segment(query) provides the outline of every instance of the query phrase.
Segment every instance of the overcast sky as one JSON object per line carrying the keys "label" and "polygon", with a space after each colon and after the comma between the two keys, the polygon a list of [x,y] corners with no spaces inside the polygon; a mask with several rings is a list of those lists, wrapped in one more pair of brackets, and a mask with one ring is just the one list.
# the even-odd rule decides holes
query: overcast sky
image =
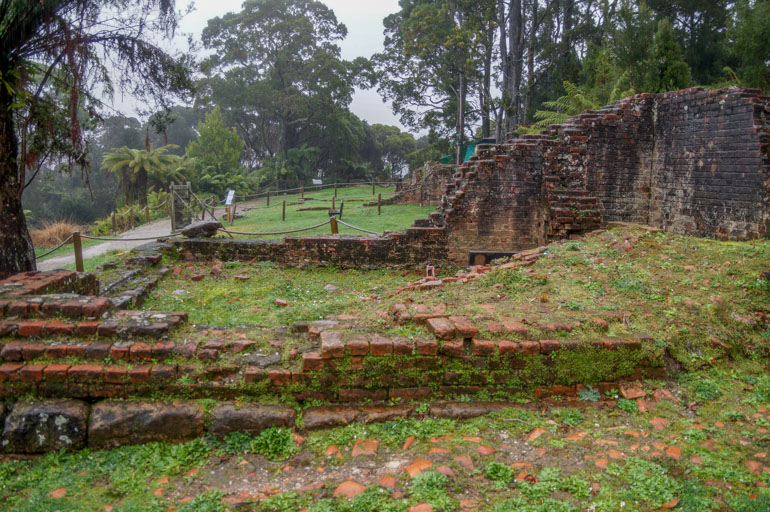
{"label": "overcast sky", "polygon": [[[383,19],[390,14],[399,10],[398,0],[320,0],[333,10],[338,18],[347,28],[348,34],[345,40],[341,42],[342,57],[348,61],[360,56],[367,57],[382,50],[383,36]],[[179,33],[193,33],[198,40],[209,19],[231,12],[240,12],[243,0],[195,0],[195,10],[181,21]],[[390,103],[385,105],[376,90],[356,90],[351,107],[351,111],[371,124],[378,123],[395,125],[405,129],[391,111]],[[116,107],[125,111],[130,101],[121,103],[116,97]],[[177,2],[181,6],[185,2]]]}

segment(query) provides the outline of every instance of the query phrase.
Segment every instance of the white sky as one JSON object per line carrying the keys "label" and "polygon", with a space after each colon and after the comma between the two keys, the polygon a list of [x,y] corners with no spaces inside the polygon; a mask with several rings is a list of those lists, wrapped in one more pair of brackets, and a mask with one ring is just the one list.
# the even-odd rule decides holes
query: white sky
{"label": "white sky", "polygon": [[[347,28],[348,34],[345,40],[340,43],[343,59],[350,60],[362,56],[367,58],[383,49],[383,19],[390,14],[399,10],[398,0],[320,0],[333,10],[338,18]],[[198,41],[209,19],[231,12],[240,12],[243,0],[195,0],[195,10],[183,19],[178,32],[193,34]],[[405,130],[393,114],[389,103],[385,104],[375,89],[369,90],[356,90],[350,109],[354,113],[371,124],[378,123],[398,126]],[[130,109],[131,101],[126,97],[122,103],[116,96],[115,108],[125,111]],[[177,7],[184,7],[187,3],[178,0]]]}

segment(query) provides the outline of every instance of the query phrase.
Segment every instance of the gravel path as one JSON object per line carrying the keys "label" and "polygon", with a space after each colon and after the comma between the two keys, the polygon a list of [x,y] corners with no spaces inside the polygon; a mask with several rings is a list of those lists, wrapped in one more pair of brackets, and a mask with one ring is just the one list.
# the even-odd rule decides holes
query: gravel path
{"label": "gravel path", "polygon": [[[171,232],[171,226],[170,219],[163,219],[158,221],[142,225],[132,230],[120,234],[118,238],[122,239],[145,238],[155,238],[168,236]],[[150,240],[142,241],[120,240],[101,243],[84,249],[83,254],[84,260],[105,254],[115,250],[127,250],[150,242]],[[75,260],[74,253],[47,259],[38,263],[36,268],[41,271],[52,270],[74,264]],[[263,201],[258,201],[239,203],[239,212],[242,207],[249,207],[258,204]],[[214,214],[218,217],[223,214],[225,208],[217,208]]]}

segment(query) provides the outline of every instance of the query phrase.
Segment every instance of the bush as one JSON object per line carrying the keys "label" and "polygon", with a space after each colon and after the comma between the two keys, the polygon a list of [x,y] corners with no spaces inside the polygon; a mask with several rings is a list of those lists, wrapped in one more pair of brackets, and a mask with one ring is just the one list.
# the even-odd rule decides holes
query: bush
{"label": "bush", "polygon": [[53,247],[58,245],[65,241],[75,231],[83,231],[83,228],[73,223],[66,221],[45,221],[42,228],[31,229],[30,234],[32,241],[34,247]]}

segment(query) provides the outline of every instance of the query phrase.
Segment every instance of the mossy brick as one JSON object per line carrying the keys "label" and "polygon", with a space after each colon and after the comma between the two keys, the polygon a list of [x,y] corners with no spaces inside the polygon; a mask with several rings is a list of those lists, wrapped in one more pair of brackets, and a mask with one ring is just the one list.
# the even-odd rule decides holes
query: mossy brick
{"label": "mossy brick", "polygon": [[0,365],[0,382],[17,382],[19,379],[19,371],[24,365],[23,363],[7,362]]}
{"label": "mossy brick", "polygon": [[308,353],[304,353],[302,357],[302,368],[304,372],[320,371],[324,369],[324,360],[321,355],[316,352],[312,352]]}
{"label": "mossy brick", "polygon": [[[27,316],[28,308],[28,302],[21,300],[9,303],[7,309],[7,316],[22,318]],[[8,303],[8,301],[5,302]]]}
{"label": "mossy brick", "polygon": [[558,340],[539,340],[540,348],[540,354],[549,354],[553,352],[562,348],[562,343]]}
{"label": "mossy brick", "polygon": [[429,329],[437,338],[444,340],[449,340],[455,337],[457,333],[455,324],[445,317],[436,317],[427,319],[426,322]]}
{"label": "mossy brick", "polygon": [[347,352],[354,356],[364,356],[368,355],[370,350],[370,346],[368,338],[364,335],[356,334],[346,341],[346,346]]}
{"label": "mossy brick", "polygon": [[391,388],[388,393],[389,399],[418,400],[423,400],[432,397],[434,393],[430,387],[409,387],[407,388]]}
{"label": "mossy brick", "polygon": [[176,344],[171,341],[160,341],[152,344],[151,349],[152,358],[158,360],[165,360],[173,355]]}
{"label": "mossy brick", "polygon": [[393,354],[393,342],[391,339],[381,335],[376,334],[370,337],[370,348],[372,356],[388,356]]}
{"label": "mossy brick", "polygon": [[91,344],[77,343],[75,344],[67,345],[67,357],[70,357],[80,359],[86,359],[88,355],[88,350]]}
{"label": "mossy brick", "polygon": [[119,320],[111,319],[100,323],[97,328],[97,333],[99,337],[109,338],[113,338],[117,336],[119,324]]}
{"label": "mossy brick", "polygon": [[128,368],[124,366],[114,365],[105,366],[103,372],[103,377],[105,382],[111,384],[122,384],[128,382]]}
{"label": "mossy brick", "polygon": [[352,388],[343,388],[339,390],[338,397],[339,401],[344,402],[359,402],[367,400],[376,401],[383,401],[388,399],[388,390],[384,389],[375,389],[371,390]]}
{"label": "mossy brick", "polygon": [[[33,360],[42,357],[44,357],[46,353],[47,345],[43,343],[22,343],[22,358],[27,361]],[[0,356],[2,356],[2,352],[0,352]]]}
{"label": "mossy brick", "polygon": [[93,382],[102,379],[103,365],[95,364],[75,364],[70,367],[67,374],[68,380]]}
{"label": "mossy brick", "polygon": [[17,334],[22,337],[42,337],[45,331],[47,322],[43,321],[34,321],[30,320],[28,321],[23,321],[18,324],[18,329]]}
{"label": "mossy brick", "polygon": [[427,356],[436,356],[438,353],[438,343],[434,340],[427,340],[418,338],[416,344],[416,353],[420,355]]}
{"label": "mossy brick", "polygon": [[23,342],[16,341],[12,341],[4,345],[0,351],[0,358],[6,361],[12,362],[23,361],[23,349],[25,345]]}
{"label": "mossy brick", "polygon": [[12,302],[10,299],[0,299],[0,318],[6,316],[7,311]]}
{"label": "mossy brick", "polygon": [[463,341],[448,341],[441,344],[438,350],[440,354],[452,357],[462,357],[464,354],[464,345]]}
{"label": "mossy brick", "polygon": [[540,354],[540,343],[537,341],[533,341],[526,340],[518,342],[519,349],[522,355],[531,355]]}
{"label": "mossy brick", "polygon": [[0,321],[0,337],[7,336],[17,332],[17,324],[14,322],[4,321]]}
{"label": "mossy brick", "polygon": [[256,383],[262,381],[269,378],[267,371],[261,368],[255,367],[248,367],[244,372],[244,382],[247,384]]}
{"label": "mossy brick", "polygon": [[278,387],[287,385],[291,383],[291,371],[284,369],[272,369],[268,371],[268,377],[272,385]]}
{"label": "mossy brick", "polygon": [[46,323],[45,330],[46,334],[53,336],[69,336],[74,334],[76,326],[75,324],[68,323],[57,320]]}
{"label": "mossy brick", "polygon": [[41,364],[27,364],[19,370],[19,377],[21,382],[31,382],[35,383],[43,381],[43,372],[46,366],[47,365]]}
{"label": "mossy brick", "polygon": [[344,347],[341,336],[341,333],[336,331],[323,331],[321,334],[321,355],[324,359],[339,358],[344,357]]}

